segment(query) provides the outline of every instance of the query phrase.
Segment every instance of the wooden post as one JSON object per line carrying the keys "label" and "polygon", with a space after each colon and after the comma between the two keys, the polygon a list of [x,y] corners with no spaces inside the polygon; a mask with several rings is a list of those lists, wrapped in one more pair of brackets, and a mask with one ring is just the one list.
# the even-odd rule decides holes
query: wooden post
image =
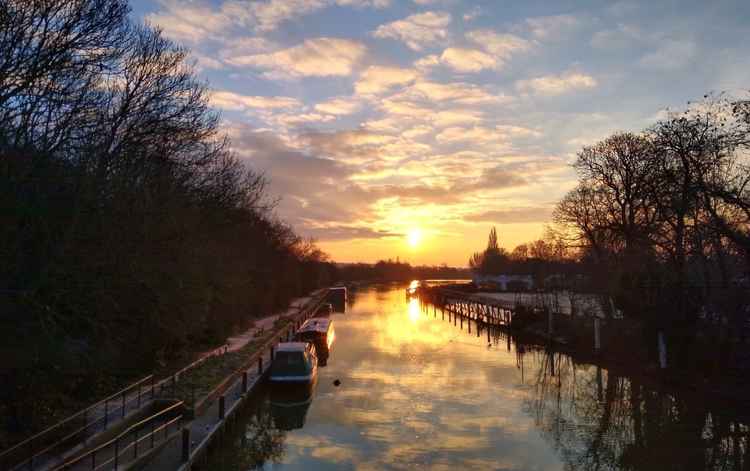
{"label": "wooden post", "polygon": [[182,461],[183,463],[188,461],[190,457],[190,429],[185,426],[182,430]]}
{"label": "wooden post", "polygon": [[666,345],[663,331],[659,330],[657,337],[658,343],[659,358],[660,368],[664,370],[667,366],[667,349]]}
{"label": "wooden post", "polygon": [[225,418],[225,396],[223,393],[219,398],[218,410],[219,414],[219,419],[222,420]]}
{"label": "wooden post", "polygon": [[124,392],[122,393],[121,408],[121,418],[124,418],[125,414],[125,405],[126,393]]}
{"label": "wooden post", "polygon": [[552,338],[553,328],[553,318],[552,311],[553,310],[549,309],[547,310],[548,314],[548,327],[547,332],[549,340],[553,339]]}
{"label": "wooden post", "polygon": [[599,317],[595,317],[594,320],[594,348],[595,352],[599,352],[601,347],[600,334],[600,321]]}
{"label": "wooden post", "polygon": [[140,409],[141,405],[141,384],[138,385],[137,404],[137,408]]}
{"label": "wooden post", "polygon": [[104,428],[106,429],[108,422],[108,400],[105,400],[104,417]]}
{"label": "wooden post", "polygon": [[133,444],[134,450],[134,459],[137,459],[138,455],[138,431],[136,428],[135,432]]}
{"label": "wooden post", "polygon": [[246,371],[243,371],[242,376],[242,388],[241,390],[243,394],[247,392],[247,390],[248,376]]}
{"label": "wooden post", "polygon": [[262,354],[258,359],[258,374],[259,376],[262,375],[263,371],[263,363]]}
{"label": "wooden post", "polygon": [[274,348],[272,345],[270,348],[270,360],[273,361],[274,357]]}
{"label": "wooden post", "polygon": [[114,455],[113,460],[114,458],[114,470],[116,470],[118,466],[119,454],[119,440],[118,438],[115,442],[115,446]]}

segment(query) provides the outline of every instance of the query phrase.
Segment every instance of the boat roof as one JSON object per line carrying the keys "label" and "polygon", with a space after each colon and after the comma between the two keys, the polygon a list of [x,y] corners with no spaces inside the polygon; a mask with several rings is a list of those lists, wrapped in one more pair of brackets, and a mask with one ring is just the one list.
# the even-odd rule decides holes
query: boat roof
{"label": "boat roof", "polygon": [[299,332],[327,332],[328,329],[331,322],[331,320],[327,318],[312,318],[305,321],[298,331]]}
{"label": "boat roof", "polygon": [[279,352],[304,352],[307,346],[307,342],[283,342],[278,344],[276,351]]}

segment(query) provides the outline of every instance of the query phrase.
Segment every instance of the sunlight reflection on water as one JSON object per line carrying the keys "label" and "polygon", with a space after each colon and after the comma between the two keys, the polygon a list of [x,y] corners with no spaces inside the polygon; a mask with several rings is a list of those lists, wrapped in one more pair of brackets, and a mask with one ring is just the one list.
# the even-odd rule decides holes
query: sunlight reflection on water
{"label": "sunlight reflection on water", "polygon": [[[568,356],[517,346],[498,332],[491,335],[473,325],[471,333],[431,309],[423,311],[417,299],[404,300],[404,285],[363,289],[353,294],[353,304],[346,314],[333,314],[337,339],[327,366],[321,369],[312,402],[296,402],[281,408],[275,391],[261,390],[219,447],[213,452],[205,469],[215,470],[264,469],[488,469],[527,470],[600,469],[685,469],[681,467],[659,467],[675,460],[700,466],[703,449],[704,441],[694,440],[689,428],[673,425],[668,430],[659,425],[676,418],[663,416],[678,400],[590,365],[576,363]],[[669,458],[648,448],[670,446]],[[644,406],[635,409],[630,405],[635,393]],[[717,446],[715,454],[732,446]],[[335,378],[342,382],[339,388],[332,384]],[[714,413],[711,420],[723,420]],[[737,449],[743,454],[744,441]]]}

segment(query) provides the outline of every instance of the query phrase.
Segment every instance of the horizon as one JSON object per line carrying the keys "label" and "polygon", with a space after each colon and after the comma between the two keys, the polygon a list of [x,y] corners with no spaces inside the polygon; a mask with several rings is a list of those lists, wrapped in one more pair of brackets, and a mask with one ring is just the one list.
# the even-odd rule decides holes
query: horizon
{"label": "horizon", "polygon": [[[582,146],[593,144],[615,131],[639,131],[654,123],[668,108],[679,109],[710,92],[735,94],[750,81],[750,60],[741,46],[750,9],[746,2],[723,2],[719,4],[620,2],[602,6],[594,2],[514,2],[500,6],[482,2],[358,0],[244,2],[215,0],[211,1],[137,0],[133,4],[133,17],[159,26],[167,37],[191,49],[199,74],[212,87],[211,104],[222,112],[222,129],[230,135],[236,155],[270,179],[270,192],[281,199],[276,212],[302,236],[311,237],[335,260],[372,263],[382,258],[407,258],[417,264],[465,266],[472,252],[483,249],[489,228],[497,225],[501,246],[508,249],[541,236],[555,203],[577,183],[571,164]],[[417,231],[419,242],[409,241]]]}

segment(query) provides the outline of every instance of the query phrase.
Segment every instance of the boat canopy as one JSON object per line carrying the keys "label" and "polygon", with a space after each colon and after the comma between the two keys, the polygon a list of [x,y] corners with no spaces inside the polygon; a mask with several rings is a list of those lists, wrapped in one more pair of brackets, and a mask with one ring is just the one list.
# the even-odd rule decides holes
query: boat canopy
{"label": "boat canopy", "polygon": [[323,333],[327,333],[331,324],[331,320],[326,318],[311,318],[304,322],[298,331],[299,334],[310,332]]}

